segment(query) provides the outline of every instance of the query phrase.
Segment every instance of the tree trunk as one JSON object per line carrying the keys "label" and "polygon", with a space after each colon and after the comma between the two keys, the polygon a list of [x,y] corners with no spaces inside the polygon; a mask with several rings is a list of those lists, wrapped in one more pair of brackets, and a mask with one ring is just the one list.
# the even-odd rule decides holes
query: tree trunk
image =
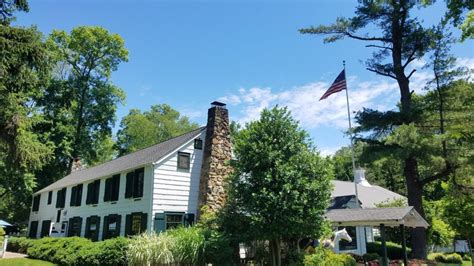
{"label": "tree trunk", "polygon": [[[425,219],[425,214],[422,201],[423,185],[419,181],[418,177],[417,160],[412,156],[405,160],[404,174],[407,186],[408,202],[408,206],[413,206],[416,211]],[[412,256],[414,258],[422,259],[426,258],[426,243],[427,239],[426,232],[425,228],[412,228],[410,232],[411,232],[411,236]]]}
{"label": "tree trunk", "polygon": [[280,240],[278,239],[273,239],[268,243],[270,244],[271,260],[272,266],[281,266],[281,257]]}

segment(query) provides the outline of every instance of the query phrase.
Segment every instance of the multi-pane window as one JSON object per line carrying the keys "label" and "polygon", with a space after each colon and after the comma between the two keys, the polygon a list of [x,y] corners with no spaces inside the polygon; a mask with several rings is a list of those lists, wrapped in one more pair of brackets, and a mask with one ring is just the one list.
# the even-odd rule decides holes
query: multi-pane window
{"label": "multi-pane window", "polygon": [[41,195],[40,194],[33,197],[33,202],[32,211],[38,211],[39,209],[40,201],[40,197]]}
{"label": "multi-pane window", "polygon": [[158,233],[163,231],[181,226],[189,226],[193,224],[195,219],[195,215],[191,213],[155,213],[154,222],[154,231]]}
{"label": "multi-pane window", "polygon": [[81,184],[78,185],[73,187],[72,186],[71,191],[70,206],[81,206],[82,196],[83,185]]}
{"label": "multi-pane window", "polygon": [[190,153],[178,152],[178,163],[177,167],[180,169],[190,169]]}
{"label": "multi-pane window", "polygon": [[31,221],[29,231],[29,235],[28,233],[29,238],[35,238],[37,237],[38,227],[38,221]]}
{"label": "multi-pane window", "polygon": [[100,217],[98,216],[93,216],[86,218],[86,224],[85,233],[84,237],[91,239],[93,241],[97,241],[98,239],[100,224]]}
{"label": "multi-pane window", "polygon": [[52,198],[53,192],[51,191],[48,192],[48,198],[47,203],[49,206],[52,202]]}
{"label": "multi-pane window", "polygon": [[98,204],[99,195],[100,187],[100,180],[95,180],[95,181],[88,184],[87,187],[87,191],[86,204]]}
{"label": "multi-pane window", "polygon": [[166,230],[177,227],[183,225],[184,221],[184,214],[166,214]]}
{"label": "multi-pane window", "polygon": [[71,236],[81,236],[82,220],[82,218],[77,216],[69,219],[69,223],[68,234],[69,238]]}
{"label": "multi-pane window", "polygon": [[136,198],[141,197],[143,196],[144,176],[144,168],[139,168],[141,169],[136,169],[135,171],[127,173],[126,178],[126,185],[125,198]]}
{"label": "multi-pane window", "polygon": [[195,139],[194,142],[194,148],[197,149],[201,150],[203,147],[203,143],[202,139],[198,138],[199,139]]}
{"label": "multi-pane window", "polygon": [[63,208],[65,207],[66,193],[66,188],[64,188],[62,189],[57,191],[56,204],[56,208]]}
{"label": "multi-pane window", "polygon": [[103,236],[102,237],[103,240],[119,236],[120,235],[121,215],[113,214],[112,215],[106,216],[104,218]]}
{"label": "multi-pane window", "polygon": [[117,174],[110,178],[106,179],[105,184],[104,202],[113,201],[117,201],[118,199],[119,194],[120,178],[120,174]]}
{"label": "multi-pane window", "polygon": [[147,227],[147,213],[143,213],[137,212],[138,213],[133,213],[126,216],[126,226],[125,224],[126,235],[136,235],[146,231]]}
{"label": "multi-pane window", "polygon": [[44,220],[43,222],[42,220],[42,225],[41,230],[40,237],[45,237],[49,236],[50,232],[51,222],[51,220]]}

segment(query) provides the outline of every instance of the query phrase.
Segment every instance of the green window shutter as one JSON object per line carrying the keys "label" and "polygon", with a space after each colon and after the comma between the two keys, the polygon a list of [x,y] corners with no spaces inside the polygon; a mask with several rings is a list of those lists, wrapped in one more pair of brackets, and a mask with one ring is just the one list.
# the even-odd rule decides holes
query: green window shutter
{"label": "green window shutter", "polygon": [[109,216],[104,216],[103,230],[102,233],[102,240],[108,239],[108,220]]}
{"label": "green window shutter", "polygon": [[157,233],[164,232],[166,228],[165,219],[165,214],[163,213],[157,213],[155,214],[154,223],[154,231]]}
{"label": "green window shutter", "polygon": [[131,198],[133,195],[134,172],[128,172],[126,176],[126,185],[125,198]]}
{"label": "green window shutter", "polygon": [[49,191],[48,194],[48,199],[47,203],[49,206],[52,202],[52,191]]}
{"label": "green window shutter", "polygon": [[126,214],[125,227],[125,236],[129,236],[133,234],[132,231],[132,216],[133,215],[129,214],[127,216]]}
{"label": "green window shutter", "polygon": [[100,179],[95,181],[94,182],[94,192],[91,200],[93,204],[98,204],[99,195],[100,189],[100,184],[101,180]]}
{"label": "green window shutter", "polygon": [[111,199],[112,201],[116,201],[118,200],[120,184],[120,174],[116,174],[118,175],[114,175],[112,179],[113,179],[113,186],[111,195]]}
{"label": "green window shutter", "polygon": [[70,204],[70,206],[75,206],[76,200],[77,187],[75,186],[71,188]]}
{"label": "green window shutter", "polygon": [[73,236],[73,225],[74,219],[72,218],[69,219],[68,228],[68,235],[67,235],[68,237]]}
{"label": "green window shutter", "polygon": [[104,202],[110,201],[111,199],[112,180],[112,178],[107,178],[109,179],[106,179],[105,185]]}
{"label": "green window shutter", "polygon": [[144,176],[144,168],[140,168],[135,171],[134,190],[134,197],[142,197],[143,195]]}
{"label": "green window shutter", "polygon": [[76,218],[77,220],[77,231],[76,235],[80,237],[81,236],[82,224],[82,219],[83,221],[82,217],[78,217]]}
{"label": "green window shutter", "polygon": [[82,194],[83,188],[83,184],[79,184],[76,189],[76,201],[75,206],[81,206],[82,200]]}
{"label": "green window shutter", "polygon": [[147,213],[142,213],[141,222],[141,232],[145,232],[147,229]]}
{"label": "green window shutter", "polygon": [[90,229],[91,217],[87,217],[86,219],[86,223],[84,236],[85,238],[89,238],[90,240]]}

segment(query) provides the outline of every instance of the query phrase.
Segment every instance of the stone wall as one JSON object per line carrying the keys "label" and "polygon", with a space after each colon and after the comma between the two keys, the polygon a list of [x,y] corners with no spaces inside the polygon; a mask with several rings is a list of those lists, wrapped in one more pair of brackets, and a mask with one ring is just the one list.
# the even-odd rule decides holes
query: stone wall
{"label": "stone wall", "polygon": [[226,198],[226,193],[224,189],[225,180],[232,171],[232,169],[228,164],[231,157],[231,148],[230,129],[228,111],[224,106],[214,106],[208,110],[208,117],[202,167],[201,171],[199,195],[199,209],[206,204],[209,208],[209,211],[214,212],[221,208],[225,204]]}

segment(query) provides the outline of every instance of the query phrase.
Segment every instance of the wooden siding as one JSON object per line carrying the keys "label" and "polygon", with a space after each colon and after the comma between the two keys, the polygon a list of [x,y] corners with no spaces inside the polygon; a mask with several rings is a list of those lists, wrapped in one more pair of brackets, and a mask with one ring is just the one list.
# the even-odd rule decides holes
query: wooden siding
{"label": "wooden siding", "polygon": [[[83,191],[82,195],[81,206],[70,206],[71,188],[75,185],[67,187],[65,208],[61,212],[61,217],[60,222],[67,221],[72,217],[79,216],[83,218],[81,236],[84,236],[87,217],[96,215],[100,217],[99,236],[99,240],[102,239],[102,234],[104,217],[111,214],[116,214],[121,215],[121,222],[120,235],[124,235],[125,231],[125,223],[126,215],[135,212],[141,212],[150,214],[151,189],[153,182],[153,165],[141,166],[120,173],[120,178],[119,197],[117,201],[113,202],[104,202],[105,184],[105,180],[113,175],[101,178],[98,204],[92,205],[86,205],[87,192],[87,185],[95,180],[83,184]],[[133,170],[141,167],[145,168],[143,197],[136,199],[125,199],[126,178],[126,174]],[[41,193],[39,211],[30,213],[30,221],[38,221],[40,227],[43,220],[50,220],[56,223],[57,209],[55,205],[57,194],[57,190],[53,190],[52,204],[47,205],[48,192]],[[147,227],[151,229],[151,217],[147,222]],[[36,237],[38,237],[42,228],[38,228],[38,233]]]}
{"label": "wooden siding", "polygon": [[[156,213],[169,212],[183,212],[196,214],[198,206],[199,182],[202,163],[203,149],[194,149],[194,139],[189,142],[154,165],[153,201],[152,208],[152,218]],[[190,170],[179,169],[177,165],[178,152],[185,152],[190,154]],[[198,138],[205,140],[205,132],[202,132]]]}

